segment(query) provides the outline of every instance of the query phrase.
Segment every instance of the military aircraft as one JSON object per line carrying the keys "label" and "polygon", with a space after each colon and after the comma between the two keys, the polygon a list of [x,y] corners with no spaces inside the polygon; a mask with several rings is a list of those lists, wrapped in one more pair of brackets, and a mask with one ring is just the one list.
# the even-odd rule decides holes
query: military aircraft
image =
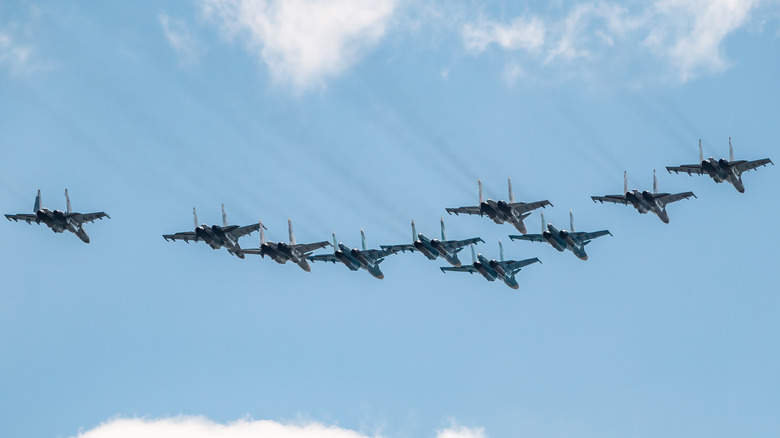
{"label": "military aircraft", "polygon": [[260,228],[260,247],[256,249],[240,249],[238,252],[242,254],[258,254],[264,257],[267,255],[273,260],[280,264],[284,264],[288,261],[298,264],[305,272],[310,272],[311,268],[307,260],[308,256],[315,250],[329,246],[331,242],[325,241],[307,244],[297,244],[290,219],[288,217],[288,223],[289,243],[281,242],[266,242],[263,228]]}
{"label": "military aircraft", "polygon": [[461,266],[461,261],[457,258],[457,253],[461,251],[464,247],[480,242],[485,242],[480,238],[474,238],[463,240],[447,240],[443,219],[442,217],[441,222],[441,240],[437,239],[431,239],[421,233],[416,233],[414,221],[411,222],[412,230],[412,244],[388,245],[380,245],[383,249],[397,252],[399,251],[404,252],[408,251],[413,252],[417,251],[421,253],[431,260],[441,257],[448,261],[453,266]]}
{"label": "military aircraft", "polygon": [[673,172],[678,173],[684,172],[690,176],[694,173],[701,175],[708,175],[717,183],[727,182],[733,185],[740,193],[744,193],[745,189],[742,180],[742,173],[769,164],[775,164],[768,158],[751,161],[739,160],[735,160],[731,139],[729,136],[729,160],[722,159],[718,160],[712,157],[705,160],[703,154],[701,140],[699,140],[699,158],[700,164],[690,164],[674,167],[665,167],[669,173]]}
{"label": "military aircraft", "polygon": [[307,258],[312,261],[325,261],[334,263],[341,262],[351,270],[356,271],[362,268],[369,272],[373,276],[378,279],[383,279],[384,275],[379,268],[379,264],[388,256],[397,253],[397,250],[375,249],[367,249],[365,235],[363,229],[361,229],[362,250],[358,249],[352,249],[341,243],[336,241],[335,230],[333,233],[333,240],[334,254],[328,254],[312,255]]}
{"label": "military aircraft", "polygon": [[467,214],[484,216],[486,215],[496,223],[501,224],[509,221],[522,235],[528,232],[522,220],[530,215],[530,211],[553,204],[546,200],[528,203],[520,202],[516,203],[513,195],[512,188],[511,179],[508,178],[508,182],[509,202],[504,201],[484,200],[483,195],[481,180],[478,180],[479,192],[479,205],[454,208],[447,208],[446,211],[450,214]]}
{"label": "military aircraft", "polygon": [[110,218],[105,212],[87,213],[84,214],[72,211],[71,204],[67,189],[65,190],[66,204],[66,212],[59,210],[52,211],[42,206],[41,197],[41,191],[38,190],[33,209],[34,214],[18,214],[12,215],[6,214],[5,217],[10,221],[12,220],[17,222],[21,219],[29,224],[33,222],[39,224],[42,222],[50,228],[56,233],[62,233],[67,230],[75,234],[85,243],[90,243],[90,239],[83,228],[83,224],[89,222],[105,217]]}
{"label": "military aircraft", "polygon": [[651,212],[655,214],[665,223],[669,223],[669,218],[666,209],[666,205],[678,201],[692,197],[696,197],[694,193],[690,192],[678,193],[679,194],[658,193],[656,174],[654,169],[653,174],[653,193],[646,190],[641,192],[637,189],[628,190],[627,175],[624,171],[624,195],[591,196],[593,201],[602,203],[607,202],[627,205],[631,205],[641,214],[645,214]]}
{"label": "military aircraft", "polygon": [[469,265],[457,267],[441,267],[442,272],[453,271],[458,272],[479,273],[485,277],[488,281],[502,280],[508,287],[515,289],[520,288],[514,276],[523,267],[537,262],[541,263],[538,258],[533,258],[520,261],[509,260],[505,261],[503,253],[503,247],[499,239],[500,260],[489,260],[481,254],[475,255],[473,244],[471,247],[473,264]]}
{"label": "military aircraft", "polygon": [[210,227],[204,223],[198,226],[197,210],[193,207],[194,223],[195,227],[194,231],[163,235],[164,239],[168,241],[184,240],[187,244],[190,241],[204,241],[213,249],[217,249],[225,247],[229,253],[243,259],[245,256],[240,251],[240,247],[238,243],[238,239],[260,229],[261,224],[255,224],[242,227],[235,225],[229,225],[224,208],[224,204],[222,204],[222,212],[223,226],[214,225]]}
{"label": "military aircraft", "polygon": [[588,256],[584,247],[594,239],[608,234],[612,236],[608,230],[603,230],[589,233],[585,232],[575,232],[573,214],[570,209],[570,230],[558,230],[553,224],[548,223],[545,231],[545,223],[543,213],[542,214],[542,234],[510,235],[511,240],[523,240],[537,242],[546,242],[560,252],[562,252],[568,249],[581,260],[587,260]]}

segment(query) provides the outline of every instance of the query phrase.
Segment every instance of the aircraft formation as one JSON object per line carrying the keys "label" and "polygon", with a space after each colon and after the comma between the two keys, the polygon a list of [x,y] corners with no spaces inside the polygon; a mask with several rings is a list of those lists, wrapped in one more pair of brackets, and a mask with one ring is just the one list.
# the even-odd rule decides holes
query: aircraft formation
{"label": "aircraft formation", "polygon": [[[229,224],[223,203],[222,208],[222,225],[199,224],[195,208],[193,208],[194,230],[162,235],[165,241],[204,242],[214,249],[224,248],[231,254],[242,259],[248,254],[266,256],[280,265],[290,261],[305,271],[312,271],[309,262],[343,263],[350,271],[364,270],[380,280],[385,276],[378,266],[386,257],[403,252],[419,252],[430,260],[444,259],[450,266],[440,267],[442,272],[459,272],[478,273],[491,282],[499,280],[514,289],[520,288],[515,276],[523,267],[541,262],[537,257],[518,261],[504,259],[503,245],[499,239],[499,259],[490,259],[475,252],[474,245],[483,241],[479,236],[460,240],[449,240],[446,235],[444,222],[441,218],[441,238],[431,238],[417,231],[412,219],[412,242],[407,244],[380,245],[380,249],[367,249],[365,233],[361,228],[361,248],[351,248],[337,240],[334,231],[331,242],[324,241],[302,244],[296,242],[291,220],[288,219],[289,242],[266,242],[263,222],[242,226]],[[479,205],[445,209],[450,214],[466,214],[487,217],[497,224],[510,223],[522,234],[508,236],[513,240],[547,243],[560,252],[568,250],[581,260],[589,259],[584,247],[594,239],[611,234],[608,230],[589,232],[576,232],[571,209],[569,230],[556,228],[552,223],[545,224],[543,212],[541,216],[542,234],[528,234],[524,221],[535,210],[554,205],[548,200],[529,202],[516,202],[513,194],[511,179],[508,179],[508,201],[484,199],[481,180],[478,181]],[[66,188],[66,211],[43,208],[40,189],[36,196],[32,214],[5,214],[9,221],[44,224],[56,233],[71,232],[85,243],[89,243],[90,239],[83,227],[88,222],[111,217],[104,212],[84,213],[73,212],[68,192]],[[729,137],[729,159],[704,158],[700,139],[699,144],[699,163],[665,167],[668,172],[707,175],[717,183],[728,182],[740,193],[745,193],[742,173],[773,163],[769,158],[750,161],[734,159],[733,148]],[[625,171],[623,195],[590,196],[594,202],[630,205],[641,214],[654,213],[665,223],[669,223],[669,216],[666,210],[668,204],[696,196],[693,192],[659,193],[655,169],[653,175],[653,190],[629,189]],[[260,246],[256,248],[241,248],[239,239],[256,231],[260,232]],[[463,264],[457,255],[466,247],[471,248],[471,264]],[[314,254],[314,251],[332,246],[333,253]]]}

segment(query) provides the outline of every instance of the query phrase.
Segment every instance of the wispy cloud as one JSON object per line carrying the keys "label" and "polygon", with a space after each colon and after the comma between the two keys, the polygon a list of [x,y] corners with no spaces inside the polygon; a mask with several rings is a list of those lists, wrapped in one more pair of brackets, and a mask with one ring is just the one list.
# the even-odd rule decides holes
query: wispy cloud
{"label": "wispy cloud", "polygon": [[482,18],[461,25],[461,35],[464,47],[473,54],[487,50],[491,44],[507,51],[523,51],[531,56],[525,62],[539,65],[559,65],[586,64],[610,57],[621,58],[621,62],[630,63],[647,57],[662,61],[675,79],[685,82],[703,74],[718,73],[728,68],[729,62],[723,52],[723,42],[729,35],[746,25],[761,0],[657,0],[645,5],[633,3],[631,8],[617,2],[598,1],[576,4],[561,17],[552,18],[532,13],[513,18],[507,23]]}
{"label": "wispy cloud", "polygon": [[27,71],[30,67],[30,60],[32,52],[31,47],[18,44],[7,34],[0,31],[0,68],[7,68],[11,74],[21,74]]}
{"label": "wispy cloud", "polygon": [[[203,417],[180,416],[171,418],[158,419],[138,418],[117,418],[104,423],[90,430],[79,432],[76,438],[133,438],[137,437],[154,438],[297,438],[366,438],[370,436],[356,431],[314,422],[302,424],[289,424],[266,420],[244,419],[225,424],[215,423]],[[437,432],[436,438],[485,438],[483,430],[455,426]]]}
{"label": "wispy cloud", "polygon": [[195,39],[190,32],[188,27],[185,21],[178,19],[171,19],[167,14],[163,13],[159,15],[159,20],[166,38],[169,43],[178,55],[180,64],[185,65],[193,65],[199,63],[200,53],[200,49]]}
{"label": "wispy cloud", "polygon": [[231,39],[239,38],[244,41],[248,50],[267,66],[273,79],[278,82],[288,84],[298,91],[323,85],[326,79],[339,75],[358,61],[368,49],[374,46],[385,34],[396,7],[396,0],[257,0],[202,0],[202,9],[207,20],[218,24],[225,36]]}

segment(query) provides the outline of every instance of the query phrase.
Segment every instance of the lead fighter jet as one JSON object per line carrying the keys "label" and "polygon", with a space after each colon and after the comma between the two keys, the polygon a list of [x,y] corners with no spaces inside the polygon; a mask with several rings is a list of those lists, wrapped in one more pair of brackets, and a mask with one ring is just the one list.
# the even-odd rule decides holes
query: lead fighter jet
{"label": "lead fighter jet", "polygon": [[328,241],[319,242],[307,244],[297,244],[290,219],[288,217],[288,223],[289,243],[281,242],[266,242],[263,228],[259,229],[261,243],[260,247],[256,249],[240,249],[238,253],[245,254],[258,254],[264,257],[267,255],[273,260],[280,264],[284,264],[288,261],[298,264],[304,271],[310,272],[311,268],[307,260],[312,251],[331,245]]}
{"label": "lead fighter jet", "polygon": [[473,264],[469,265],[457,267],[441,267],[442,272],[453,271],[458,272],[479,273],[489,281],[501,280],[508,286],[513,289],[518,289],[519,287],[514,275],[523,267],[537,262],[541,263],[538,258],[533,258],[520,261],[509,260],[505,261],[503,253],[503,247],[499,239],[500,260],[489,260],[481,254],[475,256],[474,247],[471,247]]}
{"label": "lead fighter jet", "polygon": [[52,211],[46,208],[42,207],[41,196],[41,191],[38,190],[33,209],[34,214],[18,214],[12,215],[6,214],[5,217],[10,221],[12,220],[17,222],[21,219],[29,224],[33,222],[39,224],[42,222],[50,228],[56,233],[62,233],[67,230],[75,234],[85,243],[90,243],[90,239],[83,228],[83,224],[89,222],[105,217],[110,218],[105,212],[87,213],[84,214],[72,211],[71,204],[67,189],[65,190],[66,204],[66,212],[59,210]]}
{"label": "lead fighter jet", "polygon": [[627,175],[624,171],[624,195],[591,196],[593,201],[602,203],[608,202],[627,205],[631,205],[641,214],[645,214],[651,212],[655,214],[665,223],[669,223],[669,218],[666,209],[666,205],[671,203],[692,197],[696,197],[694,193],[690,192],[678,193],[679,194],[658,193],[656,175],[654,169],[653,176],[653,193],[646,190],[641,192],[637,189],[628,190]]}
{"label": "lead fighter jet", "polygon": [[163,235],[164,239],[168,241],[184,240],[187,244],[190,241],[204,241],[213,249],[217,249],[225,247],[229,253],[243,259],[244,255],[240,251],[240,247],[238,243],[238,239],[260,229],[261,223],[240,227],[234,224],[229,226],[224,207],[222,203],[222,212],[223,226],[214,225],[210,227],[204,223],[198,226],[197,210],[193,207],[194,223],[195,227],[194,231]]}
{"label": "lead fighter jet", "polygon": [[484,242],[480,237],[463,240],[447,240],[443,219],[441,219],[441,240],[437,239],[431,239],[421,233],[417,234],[414,221],[411,222],[413,239],[411,244],[389,245],[380,245],[383,249],[397,252],[398,251],[404,252],[407,251],[413,252],[417,251],[423,254],[430,260],[434,260],[441,257],[448,261],[451,265],[458,267],[461,263],[456,254],[465,247],[480,242]]}
{"label": "lead fighter jet", "polygon": [[446,211],[450,214],[468,214],[484,216],[486,215],[496,223],[501,224],[509,221],[521,234],[526,234],[527,230],[522,220],[530,215],[530,211],[552,204],[547,200],[528,203],[520,202],[516,203],[513,195],[512,188],[511,179],[508,178],[508,182],[509,202],[504,201],[484,200],[483,195],[481,180],[478,180],[479,192],[479,205],[455,208],[447,208]]}
{"label": "lead fighter jet", "polygon": [[741,177],[742,173],[769,164],[775,164],[768,158],[753,161],[739,160],[735,160],[730,136],[729,139],[729,160],[722,159],[718,160],[712,157],[705,160],[703,154],[701,140],[699,140],[699,158],[700,164],[690,164],[674,167],[665,167],[669,173],[673,172],[678,173],[683,172],[689,175],[695,173],[699,175],[708,175],[717,183],[727,182],[733,185],[740,193],[744,193],[745,189]]}
{"label": "lead fighter jet", "polygon": [[594,239],[611,233],[607,230],[603,230],[589,233],[585,232],[575,232],[573,215],[570,209],[570,230],[559,230],[551,223],[547,224],[547,230],[545,230],[545,223],[543,213],[542,216],[542,234],[510,235],[510,239],[515,240],[524,240],[538,242],[546,242],[560,252],[562,252],[568,249],[581,260],[587,260],[588,256],[584,247]]}
{"label": "lead fighter jet", "polygon": [[383,279],[384,276],[378,265],[388,256],[397,253],[399,250],[373,249],[367,249],[365,235],[363,229],[361,229],[362,250],[349,248],[344,243],[337,243],[335,232],[333,234],[333,240],[334,254],[328,254],[312,255],[307,258],[312,261],[325,261],[334,263],[341,262],[352,271],[357,271],[362,268],[369,272],[373,276],[378,279]]}

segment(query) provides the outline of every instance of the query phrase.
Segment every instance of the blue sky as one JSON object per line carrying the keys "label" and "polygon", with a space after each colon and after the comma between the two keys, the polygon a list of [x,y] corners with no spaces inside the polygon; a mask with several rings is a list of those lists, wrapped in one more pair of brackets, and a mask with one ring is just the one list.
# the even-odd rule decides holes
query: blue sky
{"label": "blue sky", "polygon": [[[777,158],[780,36],[776,1],[535,2],[287,1],[205,0],[201,1],[69,4],[46,1],[17,1],[0,4],[0,204],[4,213],[30,212],[38,188],[47,207],[64,209],[64,188],[68,188],[75,211],[106,211],[113,218],[87,226],[92,244],[33,225],[2,223],[0,318],[0,436],[44,437],[144,435],[229,436],[545,437],[768,436],[780,434],[780,357],[775,348],[780,306],[776,277],[780,175],[772,166],[745,175],[746,194],[705,178],[666,174],[664,166],[696,162],[700,137],[707,156],[726,157],[731,136],[738,159]],[[332,230],[348,245],[358,246],[361,226],[371,246],[408,242],[413,218],[419,231],[435,236],[443,214],[450,238],[483,237],[478,251],[495,258],[502,238],[508,258],[538,257],[543,261],[518,273],[519,291],[474,276],[445,274],[418,253],[387,258],[382,282],[339,265],[314,265],[311,273],[255,257],[241,260],[202,244],[166,243],[160,234],[190,230],[194,205],[202,222],[219,223],[222,202],[232,223],[265,222],[269,239],[286,239],[286,218],[292,217],[298,242],[328,239]],[[474,204],[480,177],[490,198],[505,197],[508,175],[519,201],[551,200],[545,219],[565,227],[572,208],[578,230],[610,229],[613,235],[592,242],[587,263],[540,244],[507,241],[514,228],[476,217],[446,216],[444,208]],[[591,203],[590,196],[620,193],[624,169],[632,187],[649,188],[656,168],[661,191],[694,191],[699,198],[670,205],[670,225],[626,207]],[[537,212],[526,221],[531,233],[540,230]],[[241,245],[256,246],[259,238],[252,234]]]}

